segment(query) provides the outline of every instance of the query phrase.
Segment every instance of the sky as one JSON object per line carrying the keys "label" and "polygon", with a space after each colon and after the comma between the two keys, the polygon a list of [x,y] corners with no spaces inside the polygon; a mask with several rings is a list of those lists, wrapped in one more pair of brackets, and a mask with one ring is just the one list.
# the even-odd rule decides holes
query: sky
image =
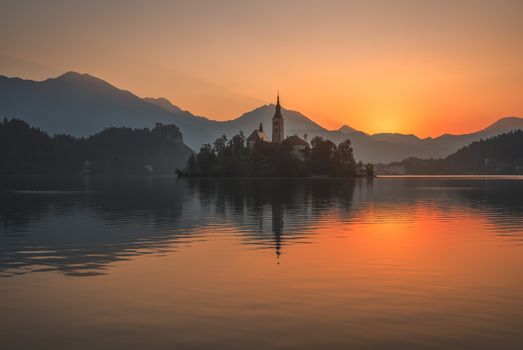
{"label": "sky", "polygon": [[422,137],[479,130],[505,115],[523,116],[523,0],[388,1],[270,0],[149,1],[1,0],[0,5],[0,75],[42,80],[72,70],[96,76],[142,97],[166,97],[177,105],[196,114],[219,120],[232,119],[263,104],[274,102],[279,89],[283,107],[302,112],[326,128],[333,129],[345,124],[368,133],[385,132],[413,133]]}

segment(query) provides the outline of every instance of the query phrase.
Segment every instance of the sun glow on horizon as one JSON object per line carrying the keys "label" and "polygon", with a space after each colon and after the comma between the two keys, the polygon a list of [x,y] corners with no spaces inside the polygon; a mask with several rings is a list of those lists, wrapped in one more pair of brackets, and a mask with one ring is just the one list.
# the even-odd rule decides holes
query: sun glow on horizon
{"label": "sun glow on horizon", "polygon": [[275,91],[279,89],[284,97],[283,107],[299,111],[328,129],[337,129],[343,124],[368,133],[386,132],[413,133],[421,137],[476,131],[507,115],[523,116],[523,64],[523,24],[519,15],[523,10],[521,1],[423,1],[405,0],[397,2],[383,0],[373,4],[362,1],[287,1],[283,2],[230,0],[223,2],[158,2],[155,7],[141,1],[127,2],[123,12],[117,3],[97,2],[58,2],[53,5],[35,1],[29,6],[14,2],[2,5],[0,26],[4,51],[0,56],[0,74],[35,79],[56,76],[70,70],[89,73],[143,97],[166,97],[175,104],[195,114],[218,120],[230,120],[261,105],[273,102]]}

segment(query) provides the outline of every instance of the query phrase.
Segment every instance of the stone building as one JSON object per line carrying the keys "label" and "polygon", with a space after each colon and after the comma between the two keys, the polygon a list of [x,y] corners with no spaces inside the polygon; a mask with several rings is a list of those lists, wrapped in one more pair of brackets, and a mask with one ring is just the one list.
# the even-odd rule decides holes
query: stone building
{"label": "stone building", "polygon": [[305,156],[306,152],[309,147],[309,146],[308,142],[307,142],[296,135],[294,135],[287,138],[283,141],[283,144],[290,145],[292,148],[292,154],[297,158],[303,161],[305,161]]}
{"label": "stone building", "polygon": [[247,147],[251,150],[254,148],[257,143],[262,142],[267,142],[269,141],[266,135],[263,131],[263,127],[262,123],[260,123],[259,128],[253,131],[251,134],[247,139]]}

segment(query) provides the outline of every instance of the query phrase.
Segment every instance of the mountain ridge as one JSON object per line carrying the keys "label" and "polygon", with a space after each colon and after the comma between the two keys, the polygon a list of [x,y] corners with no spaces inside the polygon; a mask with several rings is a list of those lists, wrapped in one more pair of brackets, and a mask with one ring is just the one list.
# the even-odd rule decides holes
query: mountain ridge
{"label": "mountain ridge", "polygon": [[[271,121],[274,111],[274,103],[266,104],[250,110],[231,120],[218,121],[195,115],[188,111],[184,111],[166,98],[142,98],[127,90],[121,89],[101,79],[89,74],[71,71],[54,78],[38,81],[0,76],[0,116],[10,118],[19,118],[50,133],[61,133],[87,137],[107,127],[127,126],[136,128],[151,127],[157,122],[176,124],[182,132],[186,144],[194,150],[198,150],[203,143],[211,143],[222,134],[230,137],[241,131],[246,135],[263,123],[266,134],[270,135],[272,131]],[[481,130],[465,134],[444,134],[434,138],[420,138],[413,134],[387,133],[368,134],[345,125],[336,130],[328,130],[299,111],[282,108],[285,120],[285,131],[288,136],[295,134],[310,139],[318,135],[337,143],[349,137],[353,144],[357,158],[364,161],[381,162],[398,161],[411,156],[423,158],[442,158],[471,142],[512,130],[523,129],[523,118],[513,116],[503,117]]]}
{"label": "mountain ridge", "polygon": [[397,171],[399,166],[407,174],[419,175],[424,174],[475,174],[479,175],[492,174],[496,175],[501,174],[519,174],[523,173],[523,155],[520,150],[523,150],[523,130],[518,130],[475,141],[463,147],[444,158],[438,159],[421,159],[412,157],[398,162],[391,163],[392,168],[388,166],[383,167],[378,171],[385,174],[391,170]]}

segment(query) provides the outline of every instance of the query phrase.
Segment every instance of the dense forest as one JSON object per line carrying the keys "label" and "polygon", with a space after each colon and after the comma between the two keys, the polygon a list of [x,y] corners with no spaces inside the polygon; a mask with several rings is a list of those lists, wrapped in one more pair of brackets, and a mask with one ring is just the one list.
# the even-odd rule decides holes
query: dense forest
{"label": "dense forest", "polygon": [[67,174],[67,175],[84,173],[103,174],[142,174],[146,173],[163,174],[174,174],[176,169],[184,166],[192,152],[183,142],[181,134],[176,126],[159,124],[153,129],[109,128],[88,138],[76,138],[65,135],[50,136],[41,130],[31,127],[25,122],[15,119],[10,120],[4,119],[0,124],[0,174]]}
{"label": "dense forest", "polygon": [[331,141],[318,137],[312,139],[309,147],[305,148],[304,161],[295,156],[291,145],[283,143],[258,142],[252,149],[248,149],[245,136],[241,133],[228,140],[226,136],[219,138],[212,144],[204,144],[198,153],[191,156],[185,169],[177,172],[179,176],[196,177],[303,177],[315,175],[319,176],[342,177],[365,176],[373,176],[373,168],[371,164],[364,165],[355,161],[350,140],[345,140],[337,146]]}
{"label": "dense forest", "polygon": [[523,130],[518,130],[483,140],[476,141],[443,159],[427,159],[409,158],[400,162],[392,163],[390,165],[404,167],[407,174],[523,174]]}

